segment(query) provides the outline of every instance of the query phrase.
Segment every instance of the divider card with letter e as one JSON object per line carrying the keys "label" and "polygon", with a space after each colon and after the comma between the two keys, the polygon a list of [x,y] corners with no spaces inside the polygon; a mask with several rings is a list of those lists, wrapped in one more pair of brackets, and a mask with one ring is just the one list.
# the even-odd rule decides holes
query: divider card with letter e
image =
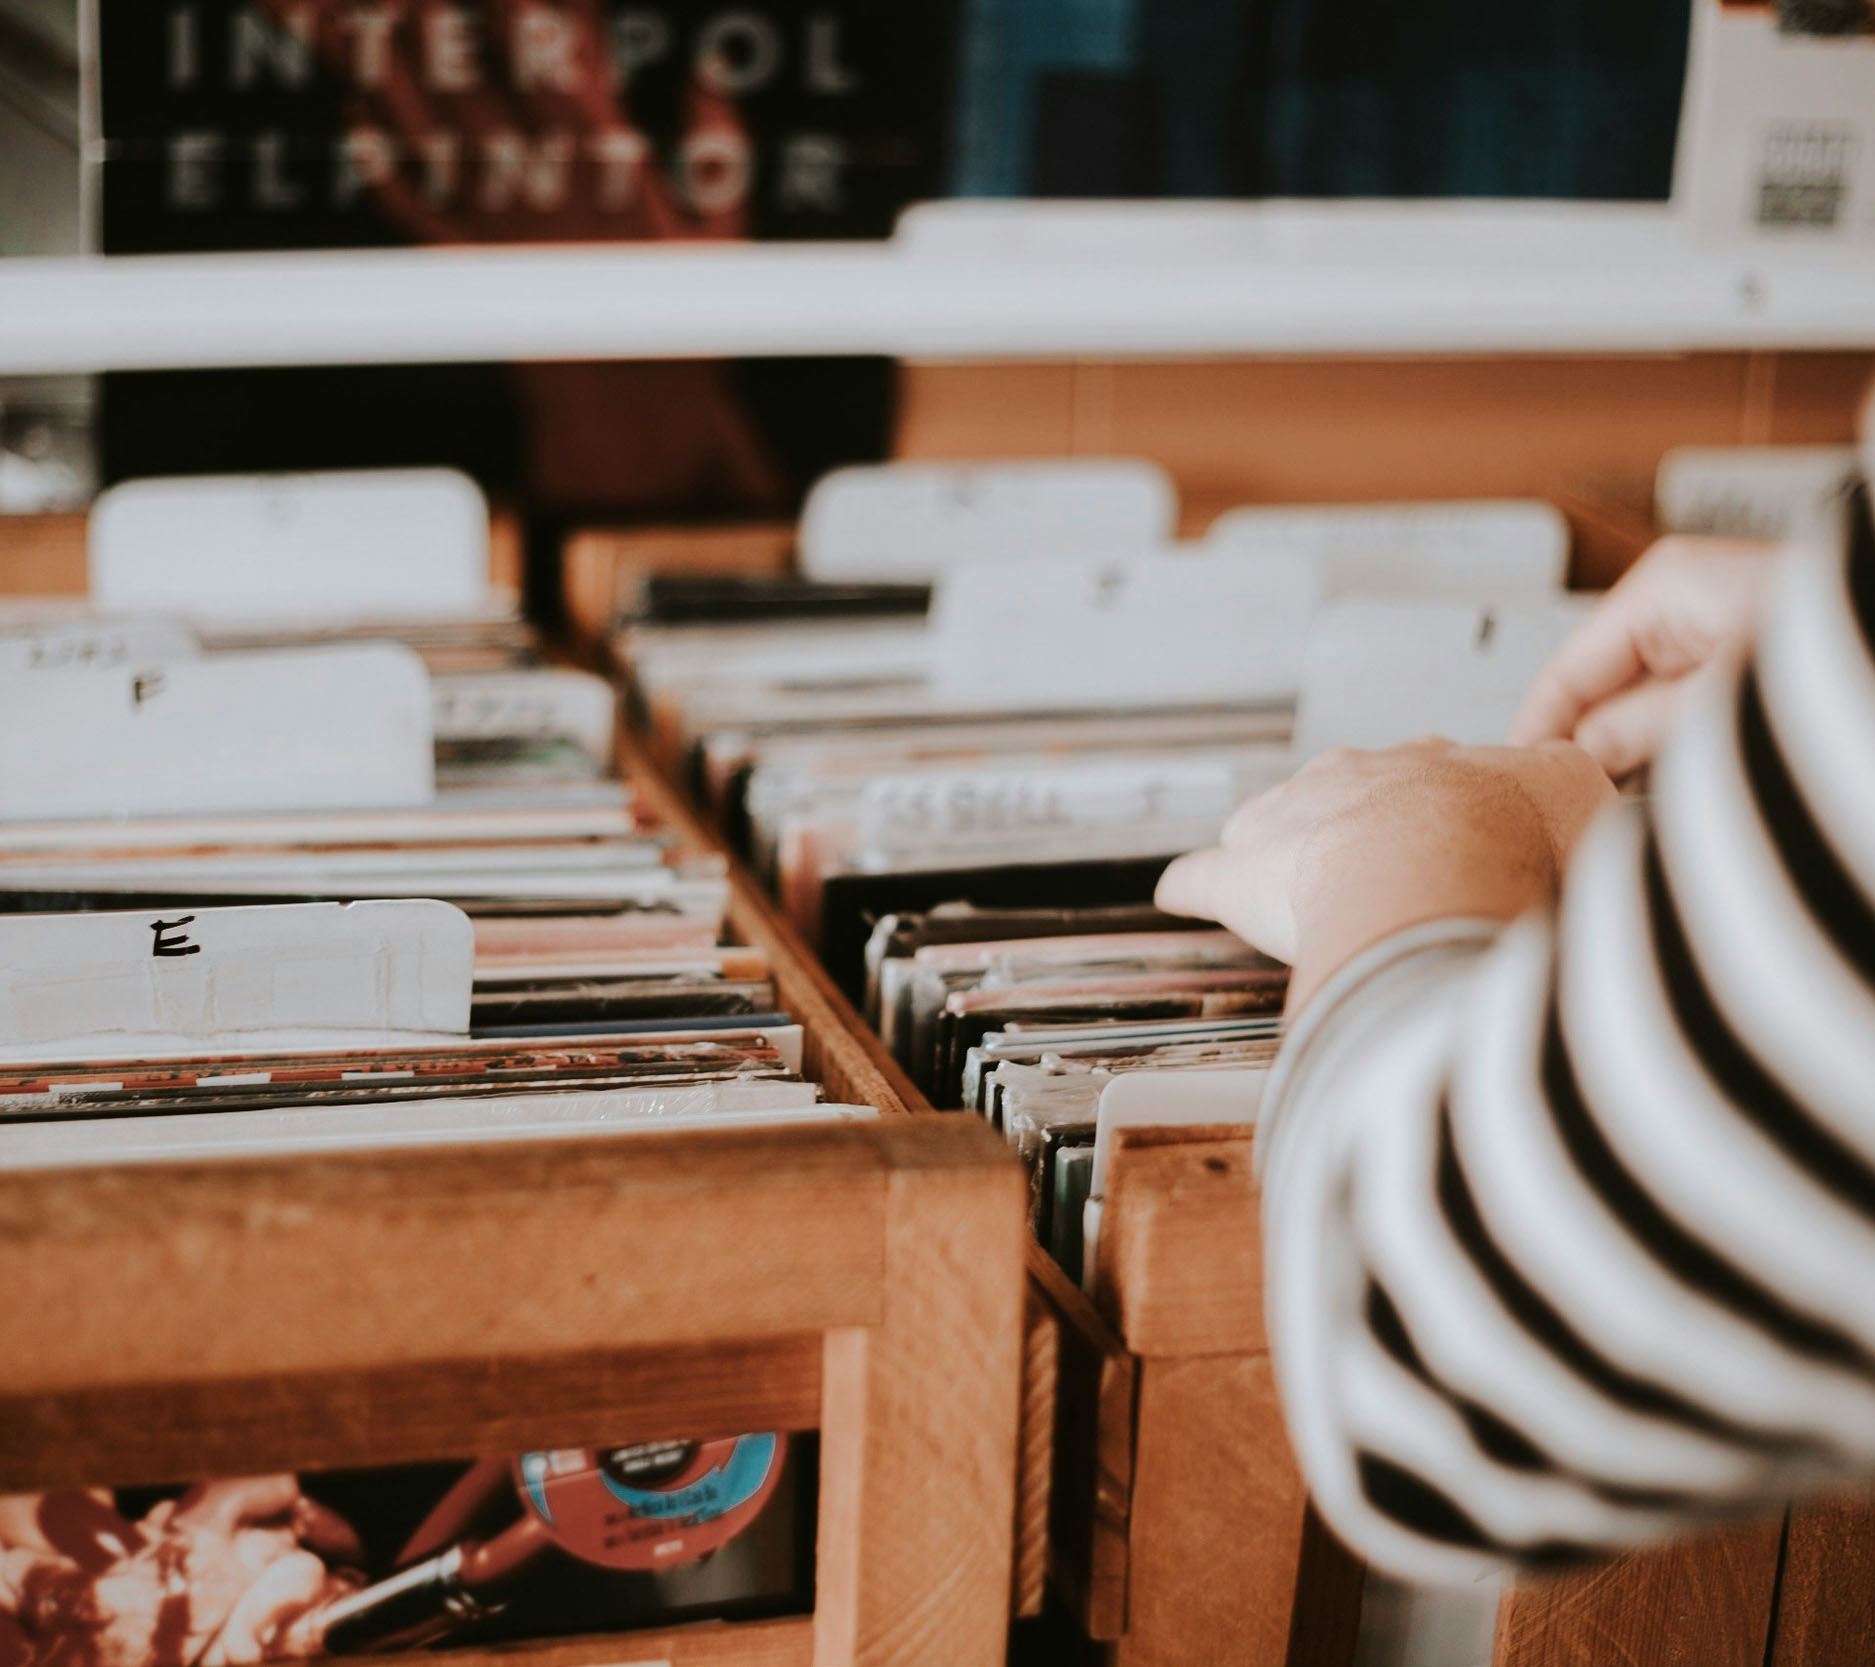
{"label": "divider card with letter e", "polygon": [[0,916],[0,1057],[99,1057],[239,1037],[248,1047],[267,1037],[340,1032],[363,1041],[401,1034],[465,1033],[470,1017],[474,947],[470,919],[454,906],[430,899],[223,908]]}
{"label": "divider card with letter e", "polygon": [[430,683],[420,657],[399,643],[219,655],[162,665],[19,679],[0,685],[0,820],[407,807],[429,803],[434,790]]}
{"label": "divider card with letter e", "polygon": [[1292,551],[1246,556],[1197,549],[1105,559],[974,560],[951,569],[938,581],[932,602],[933,685],[943,697],[961,704],[1020,709],[1133,707],[1221,702],[1288,702],[1299,686],[1303,637],[1320,592],[1316,565]]}
{"label": "divider card with letter e", "polygon": [[798,531],[801,569],[814,580],[929,581],[957,560],[978,556],[1127,555],[1161,546],[1174,537],[1177,514],[1176,488],[1164,470],[1147,460],[1119,458],[978,463],[892,464],[839,468],[821,479],[807,497]]}
{"label": "divider card with letter e", "polygon": [[1567,523],[1556,507],[1539,500],[1479,500],[1384,504],[1243,506],[1224,513],[1211,527],[1204,542],[1223,551],[1259,552],[1290,550],[1307,555],[1322,566],[1324,598],[1356,595],[1442,598],[1468,601],[1519,602],[1560,592],[1565,581],[1570,542]]}
{"label": "divider card with letter e", "polygon": [[1329,604],[1318,614],[1308,634],[1293,749],[1299,762],[1336,747],[1380,748],[1431,735],[1466,744],[1502,744],[1533,681],[1556,648],[1592,604],[1586,595],[1508,606],[1479,606],[1447,601],[1348,600]]}
{"label": "divider card with letter e", "polygon": [[206,623],[313,625],[473,616],[490,608],[488,510],[480,490],[468,477],[447,468],[259,476],[186,477],[129,481],[101,493],[89,519],[89,581],[93,604],[101,610],[170,612]]}

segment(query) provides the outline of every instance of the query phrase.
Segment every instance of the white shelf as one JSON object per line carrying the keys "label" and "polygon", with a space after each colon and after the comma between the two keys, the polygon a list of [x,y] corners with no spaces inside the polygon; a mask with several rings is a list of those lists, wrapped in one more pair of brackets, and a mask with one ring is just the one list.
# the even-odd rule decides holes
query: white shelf
{"label": "white shelf", "polygon": [[1875,253],[1814,244],[1731,251],[1698,246],[1668,212],[1555,205],[1434,205],[1419,207],[1265,205],[1137,208],[952,205],[914,211],[897,240],[886,244],[583,246],[0,261],[0,374],[212,366],[841,353],[928,358],[1254,354],[1385,354],[1875,347]]}

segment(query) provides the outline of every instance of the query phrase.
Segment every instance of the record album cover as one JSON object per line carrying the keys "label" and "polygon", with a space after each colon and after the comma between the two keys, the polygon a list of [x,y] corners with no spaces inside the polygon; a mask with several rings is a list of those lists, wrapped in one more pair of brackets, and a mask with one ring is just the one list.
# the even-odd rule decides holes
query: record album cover
{"label": "record album cover", "polygon": [[902,204],[937,190],[949,34],[947,0],[912,0],[888,7],[796,0],[727,7],[677,0],[628,7],[596,0],[496,0],[389,7],[358,0],[96,0],[105,253],[455,242],[884,236]]}
{"label": "record album cover", "polygon": [[798,1612],[812,1606],[813,1437],[766,1432],[709,1441],[670,1440],[436,1463],[223,1478],[185,1487],[115,1487],[0,1496],[0,1662],[7,1667],[236,1667],[264,1661],[600,1632],[682,1617]]}

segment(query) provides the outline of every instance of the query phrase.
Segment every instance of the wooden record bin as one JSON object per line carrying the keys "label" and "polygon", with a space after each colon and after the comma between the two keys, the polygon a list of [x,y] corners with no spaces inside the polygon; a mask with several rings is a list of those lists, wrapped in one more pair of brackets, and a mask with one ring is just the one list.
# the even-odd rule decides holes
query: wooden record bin
{"label": "wooden record bin", "polygon": [[1021,1179],[980,1129],[889,1115],[870,1126],[711,1132],[0,1175],[0,1260],[10,1341],[0,1360],[0,1492],[393,1463],[642,1439],[708,1439],[768,1428],[821,1432],[815,1609],[800,1619],[701,1622],[657,1631],[448,1652],[451,1660],[694,1667],[830,1667],[1003,1660],[1019,1342]]}
{"label": "wooden record bin", "polygon": [[[1027,1324],[1012,1613],[1034,1614],[1047,1582],[1110,1667],[1343,1667],[1354,1658],[1364,1573],[1313,1518],[1281,1425],[1262,1324],[1260,1239],[1249,1127],[1125,1130],[1114,1151],[1091,1301],[1032,1239],[1026,1244]],[[1676,444],[1841,443],[1853,436],[1855,401],[1875,362],[1869,353],[1709,353],[1504,359],[1294,360],[911,365],[903,368],[896,455],[913,458],[1136,453],[1164,463],[1181,486],[1187,536],[1231,503],[1535,495],[1562,507],[1575,537],[1574,584],[1608,585],[1652,538],[1652,477],[1663,451]],[[1517,1586],[1500,1607],[1491,1667],[1839,1667],[1866,1658],[1875,1627],[1875,1509],[1850,1501],[1819,1504],[1577,1575]],[[576,631],[601,641],[624,575],[658,570],[776,572],[790,565],[792,529],[765,523],[699,535],[682,528],[576,532],[565,547],[565,594]],[[809,970],[835,1020],[914,1111],[927,1106],[829,980]],[[775,945],[777,963],[803,956],[793,930],[739,874],[736,911],[752,940]]]}
{"label": "wooden record bin", "polygon": [[[447,1661],[584,1667],[990,1667],[1006,1654],[1023,1335],[1023,1178],[997,1140],[965,1122],[913,1117],[810,965],[777,936],[745,886],[737,888],[730,935],[768,948],[780,1001],[804,1026],[806,1066],[835,1099],[879,1107],[877,1121],[0,1174],[0,1493],[437,1460],[642,1440],[719,1438],[766,1429],[819,1432],[812,1613],[445,1651]],[[0,519],[0,586],[46,596],[83,590],[82,526],[76,518]]]}
{"label": "wooden record bin", "polygon": [[[1020,1429],[1009,1616],[1039,1615],[1050,1583],[1080,1629],[1116,1667],[1265,1663],[1334,1667],[1351,1660],[1361,1571],[1315,1523],[1280,1420],[1261,1318],[1261,1243],[1248,1127],[1127,1131],[1113,1157],[1092,1301],[1024,1229],[1021,1259],[1027,1274]],[[925,1125],[978,1121],[936,1113],[802,944],[796,932],[732,857],[732,920],[737,937],[769,949],[785,1007],[810,1022],[809,1072],[830,1083],[878,1080]],[[623,741],[626,773],[655,786],[663,815],[704,841],[712,837],[633,740]]]}

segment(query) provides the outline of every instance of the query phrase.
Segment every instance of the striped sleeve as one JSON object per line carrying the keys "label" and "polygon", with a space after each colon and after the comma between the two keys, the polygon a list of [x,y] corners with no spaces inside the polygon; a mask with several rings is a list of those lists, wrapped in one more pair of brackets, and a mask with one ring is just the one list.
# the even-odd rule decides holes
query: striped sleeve
{"label": "striped sleeve", "polygon": [[1271,1346],[1291,1431],[1321,1511],[1344,1539],[1376,1565],[1409,1581],[1471,1581],[1503,1565],[1550,1566],[1602,1554],[1875,1470],[1875,527],[1864,487],[1847,504],[1842,545],[1787,558],[1751,659],[1689,716],[1657,764],[1651,805],[1624,804],[1595,824],[1572,863],[1557,914],[1498,929],[1445,921],[1396,935],[1341,971],[1295,1027],[1272,1081],[1260,1134]]}

